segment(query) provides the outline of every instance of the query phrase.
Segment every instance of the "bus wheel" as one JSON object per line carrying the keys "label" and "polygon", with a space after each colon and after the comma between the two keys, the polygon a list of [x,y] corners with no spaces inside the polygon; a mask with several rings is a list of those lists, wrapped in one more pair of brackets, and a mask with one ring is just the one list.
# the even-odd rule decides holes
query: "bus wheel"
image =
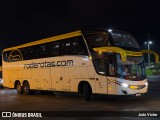
{"label": "bus wheel", "polygon": [[83,86],[83,94],[84,98],[86,101],[90,101],[91,99],[91,91],[89,85],[86,83],[84,83]]}
{"label": "bus wheel", "polygon": [[19,81],[17,84],[16,82],[16,89],[18,94],[22,94],[23,92],[22,87]]}
{"label": "bus wheel", "polygon": [[24,94],[29,95],[30,93],[30,86],[28,82],[24,82],[23,85],[23,90]]}

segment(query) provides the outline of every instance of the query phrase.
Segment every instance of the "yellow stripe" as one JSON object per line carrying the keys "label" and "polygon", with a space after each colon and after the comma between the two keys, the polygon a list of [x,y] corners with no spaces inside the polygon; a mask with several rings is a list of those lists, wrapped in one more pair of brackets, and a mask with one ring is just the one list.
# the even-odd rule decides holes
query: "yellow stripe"
{"label": "yellow stripe", "polygon": [[159,60],[159,56],[156,52],[149,50],[142,50],[141,49],[142,53],[147,53],[154,54],[156,62],[157,64]]}
{"label": "yellow stripe", "polygon": [[112,46],[109,46],[105,47],[93,48],[95,52],[96,51],[97,51],[101,53],[102,52],[108,52],[119,53],[121,55],[122,61],[126,62],[126,57],[129,56],[143,56],[142,52],[141,52],[127,51],[121,48]]}
{"label": "yellow stripe", "polygon": [[122,61],[126,61],[126,54],[125,50],[124,50],[121,48],[112,46],[109,46],[105,47],[93,48],[95,52],[96,51],[97,51],[101,53],[102,52],[112,52],[119,53],[121,55],[122,59]]}
{"label": "yellow stripe", "polygon": [[71,32],[69,33],[56,36],[47,38],[40,40],[36,40],[38,41],[31,42],[17,46],[9,48],[4,49],[4,51],[13,50],[13,49],[17,49],[29,46],[31,46],[44,43],[55,41],[64,39],[73,37],[82,35],[81,31],[79,30],[80,31]]}

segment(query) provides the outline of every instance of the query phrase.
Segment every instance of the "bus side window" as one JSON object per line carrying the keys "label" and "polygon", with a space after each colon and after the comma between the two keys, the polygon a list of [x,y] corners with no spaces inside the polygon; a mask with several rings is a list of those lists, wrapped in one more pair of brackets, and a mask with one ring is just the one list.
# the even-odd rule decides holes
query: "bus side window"
{"label": "bus side window", "polygon": [[110,45],[109,41],[108,36],[107,34],[100,33],[97,33],[93,34],[89,34],[85,35],[85,38],[88,44],[91,49],[92,51],[93,49],[91,48],[97,47],[106,46]]}
{"label": "bus side window", "polygon": [[108,59],[108,63],[109,67],[108,65],[109,72],[109,75],[113,76],[116,75],[115,69],[115,65],[114,54],[112,53],[108,53],[108,57],[107,55]]}
{"label": "bus side window", "polygon": [[32,47],[24,47],[26,48],[21,48],[20,50],[22,54],[23,58],[23,60],[27,60],[32,59],[31,51],[32,53],[31,48]]}
{"label": "bus side window", "polygon": [[107,73],[106,64],[106,60],[104,59],[96,59],[98,60],[94,60],[95,65],[96,69],[96,70],[99,74],[104,75]]}
{"label": "bus side window", "polygon": [[6,63],[8,61],[9,51],[7,51],[3,53],[3,59]]}
{"label": "bus side window", "polygon": [[58,41],[53,43],[53,49],[52,47],[53,51],[53,56],[59,56],[60,54],[60,42]]}
{"label": "bus side window", "polygon": [[39,45],[39,56],[40,58],[44,58],[47,57],[46,48],[46,44],[41,44],[43,45]]}
{"label": "bus side window", "polygon": [[72,43],[73,49],[72,47],[73,51],[72,49],[73,54],[82,55],[88,55],[87,49],[83,39],[79,36],[77,37],[72,38],[73,40],[72,39]]}
{"label": "bus side window", "polygon": [[35,48],[34,50],[34,46],[31,46],[27,48],[27,53],[28,59],[26,60],[34,59],[35,58],[34,54]]}
{"label": "bus side window", "polygon": [[66,39],[62,41],[61,42],[61,51],[62,55],[71,55],[72,53],[72,47],[70,41],[70,39]]}
{"label": "bus side window", "polygon": [[26,48],[21,48],[20,50],[22,54],[23,58],[23,60],[26,60],[26,55],[27,57],[26,52]]}
{"label": "bus side window", "polygon": [[[50,50],[51,46],[51,42],[47,43],[45,43],[45,50],[44,54],[45,52],[45,57],[52,57],[51,54],[51,48]],[[44,50],[44,49],[43,48],[43,50]]]}
{"label": "bus side window", "polygon": [[114,74],[115,76],[115,69],[114,64],[109,64],[109,75],[113,76]]}

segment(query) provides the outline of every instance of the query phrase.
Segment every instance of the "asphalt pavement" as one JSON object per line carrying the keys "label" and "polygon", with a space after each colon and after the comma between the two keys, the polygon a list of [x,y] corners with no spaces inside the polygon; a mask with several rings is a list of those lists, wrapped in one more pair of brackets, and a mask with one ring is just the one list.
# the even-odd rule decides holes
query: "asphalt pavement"
{"label": "asphalt pavement", "polygon": [[[21,111],[19,112],[28,111],[38,111],[40,112],[45,111],[49,111],[53,113],[53,114],[59,111],[63,114],[67,114],[66,111],[70,113],[71,110],[74,113],[79,111],[91,113],[87,118],[87,116],[83,117],[83,115],[78,117],[54,117],[54,120],[64,119],[67,120],[71,120],[75,119],[79,120],[83,119],[88,120],[106,120],[110,119],[115,120],[119,120],[123,119],[124,120],[128,119],[139,120],[139,119],[144,120],[159,120],[160,118],[154,117],[144,117],[146,118],[140,117],[122,117],[118,118],[114,117],[90,117],[93,116],[91,115],[96,116],[96,112],[94,115],[94,111],[100,111],[104,112],[109,111],[126,111],[130,112],[131,111],[135,112],[139,111],[156,111],[160,113],[160,76],[152,76],[148,77],[149,86],[147,94],[144,95],[139,97],[126,97],[128,96],[120,97],[107,96],[97,97],[92,96],[92,101],[88,102],[84,101],[82,96],[77,94],[63,93],[56,93],[56,95],[48,93],[49,94],[40,93],[38,92],[37,94],[33,95],[21,95],[17,94],[16,90],[10,89],[0,89],[0,111]],[[42,118],[33,118],[36,120],[42,120]],[[45,118],[45,120],[52,119],[50,118]],[[0,120],[2,119],[1,117]]]}

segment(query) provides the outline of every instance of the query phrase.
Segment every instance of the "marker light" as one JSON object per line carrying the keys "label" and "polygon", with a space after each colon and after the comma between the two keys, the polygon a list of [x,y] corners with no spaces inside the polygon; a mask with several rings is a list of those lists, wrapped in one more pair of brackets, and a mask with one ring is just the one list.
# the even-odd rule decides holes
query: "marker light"
{"label": "marker light", "polygon": [[146,82],[145,85],[148,86],[148,82]]}
{"label": "marker light", "polygon": [[125,83],[122,83],[123,88],[124,87],[128,87],[129,85]]}
{"label": "marker light", "polygon": [[3,80],[0,80],[0,83],[3,83]]}
{"label": "marker light", "polygon": [[92,56],[87,57],[90,59],[92,59]]}

